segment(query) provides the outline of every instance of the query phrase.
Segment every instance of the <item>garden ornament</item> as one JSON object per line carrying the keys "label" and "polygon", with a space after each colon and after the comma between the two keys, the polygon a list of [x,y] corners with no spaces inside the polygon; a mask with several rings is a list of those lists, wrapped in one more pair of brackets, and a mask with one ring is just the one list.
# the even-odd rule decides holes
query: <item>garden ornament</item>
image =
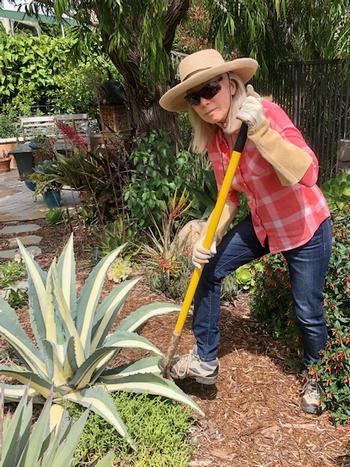
{"label": "garden ornament", "polygon": [[[217,200],[212,214],[210,217],[203,244],[203,248],[210,251],[216,232],[226,201],[240,158],[244,146],[246,141],[248,128],[246,124],[242,123],[238,137],[233,151],[232,152],[230,160]],[[170,378],[170,373],[171,363],[174,358],[185,322],[202,272],[202,265],[200,264],[194,271],[187,289],[185,296],[169,346],[165,358],[160,360],[159,365],[164,377]]]}

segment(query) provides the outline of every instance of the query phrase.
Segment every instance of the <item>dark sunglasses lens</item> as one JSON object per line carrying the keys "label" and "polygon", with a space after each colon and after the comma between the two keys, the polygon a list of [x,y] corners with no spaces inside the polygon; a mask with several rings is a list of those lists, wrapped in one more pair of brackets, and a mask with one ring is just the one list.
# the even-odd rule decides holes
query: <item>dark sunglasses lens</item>
{"label": "dark sunglasses lens", "polygon": [[209,83],[202,88],[198,91],[191,93],[186,96],[185,97],[186,101],[192,106],[200,105],[199,104],[202,97],[206,99],[211,99],[221,90],[221,86],[218,82],[222,80],[221,79]]}

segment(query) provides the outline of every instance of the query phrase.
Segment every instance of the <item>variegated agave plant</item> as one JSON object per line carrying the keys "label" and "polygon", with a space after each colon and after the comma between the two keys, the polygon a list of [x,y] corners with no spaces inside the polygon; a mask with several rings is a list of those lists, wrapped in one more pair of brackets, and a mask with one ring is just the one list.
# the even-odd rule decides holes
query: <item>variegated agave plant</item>
{"label": "variegated agave plant", "polygon": [[[0,364],[0,374],[17,379],[23,386],[5,385],[5,400],[18,402],[25,391],[25,385],[29,385],[31,396],[41,403],[53,393],[55,403],[52,407],[53,424],[58,423],[63,411],[62,402],[71,401],[91,409],[109,422],[135,447],[109,393],[115,391],[141,392],[160,395],[187,404],[196,411],[203,414],[197,405],[172,382],[160,377],[157,362],[163,353],[145,338],[134,332],[150,318],[178,310],[178,306],[165,303],[156,303],[143,306],[122,321],[116,331],[108,334],[129,293],[139,279],[135,278],[117,285],[100,304],[100,297],[107,270],[122,249],[118,248],[100,261],[91,272],[78,299],[76,293],[75,261],[73,249],[73,237],[71,236],[58,261],[54,260],[47,273],[42,270],[18,240],[19,247],[28,271],[30,319],[37,346],[32,343],[23,330],[17,319],[15,311],[4,300],[0,299],[0,332],[22,357],[26,367],[10,367]],[[144,349],[152,352],[157,356],[144,358],[127,366],[107,369],[112,360],[121,349],[130,347]]]}

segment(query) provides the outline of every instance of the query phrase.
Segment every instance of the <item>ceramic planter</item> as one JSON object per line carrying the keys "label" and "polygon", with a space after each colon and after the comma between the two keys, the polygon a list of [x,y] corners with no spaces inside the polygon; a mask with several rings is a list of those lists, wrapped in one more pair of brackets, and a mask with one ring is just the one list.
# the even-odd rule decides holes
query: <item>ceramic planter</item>
{"label": "ceramic planter", "polygon": [[58,191],[47,190],[47,191],[43,193],[43,197],[49,209],[50,208],[56,208],[60,206],[61,198],[61,193]]}

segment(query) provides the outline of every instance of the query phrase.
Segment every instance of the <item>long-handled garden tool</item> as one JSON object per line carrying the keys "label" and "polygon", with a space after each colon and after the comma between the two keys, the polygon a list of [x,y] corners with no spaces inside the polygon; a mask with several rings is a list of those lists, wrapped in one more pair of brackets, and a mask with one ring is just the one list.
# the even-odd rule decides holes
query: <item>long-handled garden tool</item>
{"label": "long-handled garden tool", "polygon": [[[233,151],[232,152],[229,164],[212,214],[203,243],[203,247],[207,249],[211,247],[222,212],[234,177],[247,136],[247,127],[245,123],[242,123],[238,137]],[[164,377],[170,378],[170,366],[176,352],[184,325],[202,272],[202,267],[196,267],[193,273],[186,292],[185,296],[177,321],[166,355],[159,363],[160,368]]]}

